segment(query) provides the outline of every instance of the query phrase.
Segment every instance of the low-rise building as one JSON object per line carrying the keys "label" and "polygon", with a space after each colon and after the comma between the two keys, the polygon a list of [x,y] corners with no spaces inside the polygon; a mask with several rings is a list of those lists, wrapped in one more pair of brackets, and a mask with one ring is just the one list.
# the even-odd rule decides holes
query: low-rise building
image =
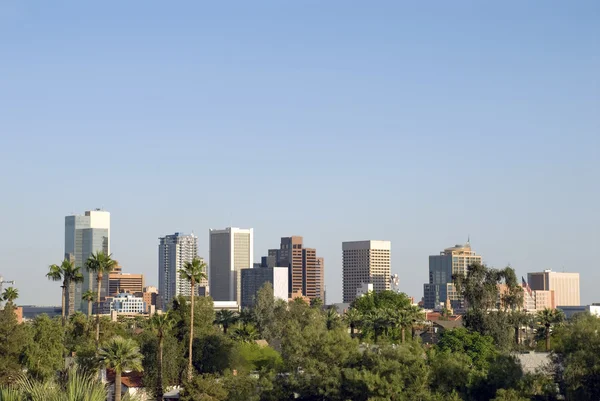
{"label": "low-rise building", "polygon": [[22,305],[22,320],[30,320],[35,319],[38,315],[45,314],[51,318],[62,315],[62,306],[49,306],[27,305]]}
{"label": "low-rise building", "polygon": [[565,315],[566,319],[570,319],[577,314],[584,313],[588,313],[600,317],[600,303],[596,303],[591,305],[573,306],[558,306],[557,309],[561,310]]}
{"label": "low-rise building", "polygon": [[140,297],[127,293],[122,293],[112,297],[107,297],[103,304],[103,314],[110,314],[113,310],[119,314],[142,314],[147,313],[146,305],[142,297]]}
{"label": "low-rise building", "polygon": [[213,308],[215,311],[222,310],[229,310],[237,312],[241,311],[240,310],[239,304],[235,301],[213,301]]}

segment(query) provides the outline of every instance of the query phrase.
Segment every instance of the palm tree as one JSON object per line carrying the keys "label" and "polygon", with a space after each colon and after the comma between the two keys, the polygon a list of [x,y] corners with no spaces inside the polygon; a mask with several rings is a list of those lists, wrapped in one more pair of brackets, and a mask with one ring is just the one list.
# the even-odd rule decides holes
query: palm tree
{"label": "palm tree", "polygon": [[115,336],[108,340],[99,351],[99,361],[104,367],[115,370],[115,388],[114,401],[121,401],[121,375],[123,371],[142,371],[142,357],[137,343],[133,340],[124,338],[119,336]]}
{"label": "palm tree", "polygon": [[92,303],[96,297],[96,293],[90,290],[88,290],[82,294],[82,300],[87,301],[88,305],[88,311],[87,315],[89,319],[92,313]]}
{"label": "palm tree", "polygon": [[327,330],[331,330],[335,328],[340,320],[340,317],[335,307],[332,307],[327,310],[325,314]]}
{"label": "palm tree", "polygon": [[156,396],[159,401],[162,401],[164,392],[163,381],[163,347],[165,332],[171,328],[173,322],[169,314],[170,313],[159,314],[155,313],[151,319],[151,326],[157,331],[158,345],[158,354],[157,358],[158,362],[158,370],[156,388]]}
{"label": "palm tree", "polygon": [[[63,274],[61,266],[54,264],[49,266],[49,271],[46,275],[47,278],[52,281],[63,281]],[[62,320],[64,326],[65,314],[65,288],[64,283],[61,287],[62,293]]]}
{"label": "palm tree", "polygon": [[552,325],[562,322],[564,320],[564,316],[563,312],[555,309],[546,308],[543,310],[538,312],[537,317],[540,325],[545,327],[545,343],[546,352],[549,352],[550,348],[550,329]]}
{"label": "palm tree", "polygon": [[409,312],[411,323],[410,322],[411,334],[411,338],[413,338],[414,340],[415,334],[415,325],[417,325],[417,323],[422,323],[426,318],[425,312],[418,306],[412,304],[409,308]]}
{"label": "palm tree", "polygon": [[13,386],[6,388],[0,388],[0,401],[22,401],[26,400],[33,401],[106,401],[107,397],[107,390],[103,383],[94,375],[73,369],[69,369],[60,380],[53,378],[45,382],[34,381],[24,376],[17,379]]}
{"label": "palm tree", "polygon": [[401,343],[405,343],[405,334],[406,328],[412,326],[413,319],[412,317],[412,313],[410,309],[400,309],[398,310],[388,310],[387,312],[389,316],[390,323],[397,328],[400,328],[401,334]]}
{"label": "palm tree", "polygon": [[179,270],[181,276],[190,282],[191,294],[191,313],[190,326],[189,349],[188,372],[188,380],[192,379],[193,368],[192,363],[192,348],[193,336],[194,314],[194,299],[196,295],[196,290],[195,288],[196,284],[202,280],[207,278],[205,271],[206,271],[206,264],[199,258],[195,257],[191,262],[185,262],[183,268]]}
{"label": "palm tree", "polygon": [[387,327],[389,323],[389,318],[388,314],[384,311],[379,309],[375,309],[368,312],[365,318],[365,323],[373,330],[375,343],[377,343],[380,335],[382,334]]}
{"label": "palm tree", "polygon": [[6,301],[10,304],[12,305],[14,300],[18,298],[18,290],[13,287],[9,287],[4,290],[4,291],[2,295],[2,299]]}
{"label": "palm tree", "polygon": [[83,282],[83,276],[80,271],[80,267],[75,267],[74,262],[71,261],[65,258],[61,264],[59,265],[54,264],[49,267],[49,271],[46,275],[47,278],[53,281],[62,281],[61,290],[62,288],[62,323],[65,324],[66,320],[66,315],[69,315],[70,307],[72,300],[70,296],[70,288],[72,283],[78,283]]}
{"label": "palm tree", "polygon": [[251,342],[257,340],[259,337],[258,333],[255,327],[251,324],[238,324],[233,331],[233,338],[239,341],[244,342]]}
{"label": "palm tree", "polygon": [[224,334],[227,334],[227,329],[238,321],[239,317],[234,312],[230,310],[223,309],[216,312],[215,324],[222,326]]}
{"label": "palm tree", "polygon": [[349,327],[350,331],[351,337],[354,337],[357,326],[359,326],[363,318],[362,314],[359,310],[354,308],[349,308],[345,313],[343,317],[344,320]]}
{"label": "palm tree", "polygon": [[103,252],[98,251],[90,256],[86,262],[86,268],[90,271],[97,273],[97,299],[96,322],[96,335],[95,340],[97,349],[99,346],[100,318],[100,299],[102,278],[104,274],[108,274],[114,269],[117,264],[117,262],[111,258],[113,255],[108,255]]}

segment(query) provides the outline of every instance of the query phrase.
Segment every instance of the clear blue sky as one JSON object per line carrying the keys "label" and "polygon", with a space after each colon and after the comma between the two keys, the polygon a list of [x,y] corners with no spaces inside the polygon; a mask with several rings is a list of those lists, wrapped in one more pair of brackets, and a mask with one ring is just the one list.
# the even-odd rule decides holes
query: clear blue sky
{"label": "clear blue sky", "polygon": [[521,274],[547,268],[581,272],[582,303],[599,302],[600,261],[600,1],[409,2],[307,1],[172,2],[144,1],[0,1],[0,159],[1,175],[0,274],[17,281],[23,304],[60,304],[60,286],[43,278],[48,265],[63,258],[64,216],[100,206],[112,213],[112,251],[127,272],[145,272],[148,284],[157,284],[157,237],[177,231],[194,232],[200,236],[200,253],[207,258],[208,229],[229,226],[254,227],[256,258],[278,245],[280,236],[300,235],[325,258],[328,302],[341,300],[341,242],[346,240],[391,239],[393,272],[400,274],[401,289],[420,300],[428,274],[428,256],[471,237],[472,245],[488,264],[501,268],[509,263]]}

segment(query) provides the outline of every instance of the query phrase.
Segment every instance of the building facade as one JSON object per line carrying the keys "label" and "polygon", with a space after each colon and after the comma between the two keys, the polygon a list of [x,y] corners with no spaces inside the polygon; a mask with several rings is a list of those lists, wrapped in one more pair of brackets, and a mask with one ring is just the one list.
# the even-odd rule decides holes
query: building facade
{"label": "building facade", "polygon": [[[180,275],[179,270],[183,268],[186,262],[191,262],[194,258],[198,257],[198,237],[193,234],[188,235],[177,232],[176,233],[159,238],[158,255],[159,296],[160,307],[164,310],[169,309],[173,298],[177,296],[191,296],[192,291],[190,282]],[[206,282],[196,283],[195,295],[199,286],[206,285]]]}
{"label": "building facade", "polygon": [[288,268],[288,297],[299,293],[311,300],[318,298],[324,301],[325,295],[324,270],[324,258],[317,256],[316,249],[303,247],[303,237],[299,236],[281,237],[280,249],[269,249],[267,257],[262,258],[262,264],[271,267],[279,266]]}
{"label": "building facade", "polygon": [[241,302],[241,273],[242,269],[253,268],[254,264],[253,259],[253,229],[244,229],[233,227],[229,227],[224,229],[209,229],[209,282],[210,294],[215,301],[236,301],[240,306]]}
{"label": "building facade", "polygon": [[119,273],[109,273],[109,295],[112,296],[122,293],[132,293],[143,292],[144,284],[144,274]]}
{"label": "building facade", "polygon": [[147,308],[143,298],[127,293],[122,293],[112,297],[107,297],[103,304],[103,314],[110,314],[110,312],[114,311],[120,314],[142,314],[147,313]]}
{"label": "building facade", "polygon": [[242,269],[241,274],[242,285],[241,286],[241,305],[242,309],[247,308],[251,308],[254,306],[256,295],[266,282],[272,284],[275,299],[288,300],[288,267],[260,267],[251,269]]}
{"label": "building facade", "polygon": [[444,250],[438,255],[429,256],[429,282],[424,285],[424,308],[429,309],[434,309],[440,307],[440,304],[445,303],[449,300],[453,309],[461,309],[464,307],[462,298],[457,292],[452,280],[452,275],[457,274],[466,275],[468,267],[473,264],[482,264],[482,257],[473,251],[469,242],[464,245],[458,245]]}
{"label": "building facade", "polygon": [[[83,283],[73,284],[66,293],[66,303],[69,315],[77,311],[87,311],[87,304],[82,301],[82,294],[89,290],[97,292],[97,276],[86,269],[85,264],[90,255],[99,251],[110,255],[110,213],[99,209],[87,211],[82,215],[65,216],[65,258],[74,262],[76,267],[80,267],[84,278]],[[108,275],[103,275],[100,297],[108,296],[109,280]]]}
{"label": "building facade", "polygon": [[579,273],[554,272],[550,270],[545,270],[542,272],[528,273],[528,281],[532,290],[554,291],[554,306],[580,306],[580,278]]}
{"label": "building facade", "polygon": [[358,290],[366,284],[372,284],[375,293],[390,289],[391,265],[391,241],[386,241],[368,240],[362,241],[343,242],[342,246],[343,260],[343,303],[350,303],[356,299]]}

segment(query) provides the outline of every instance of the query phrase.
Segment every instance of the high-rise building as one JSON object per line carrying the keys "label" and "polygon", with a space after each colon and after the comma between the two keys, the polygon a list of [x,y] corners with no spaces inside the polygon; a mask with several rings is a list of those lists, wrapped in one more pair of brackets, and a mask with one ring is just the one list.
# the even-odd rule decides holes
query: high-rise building
{"label": "high-rise building", "polygon": [[259,267],[251,269],[242,269],[241,274],[242,285],[241,286],[241,308],[250,308],[254,306],[257,293],[265,283],[270,283],[273,288],[274,298],[287,301],[288,297],[288,271],[287,267]]}
{"label": "high-rise building", "polygon": [[144,284],[144,274],[118,273],[113,272],[109,274],[109,295],[114,296],[123,293],[132,293],[143,292]]}
{"label": "high-rise building", "polygon": [[343,258],[343,303],[351,303],[357,296],[357,290],[367,284],[373,284],[373,292],[379,292],[390,289],[391,265],[391,241],[365,240],[367,241],[354,241],[342,243]]}
{"label": "high-rise building", "polygon": [[[158,261],[159,289],[159,295],[160,305],[163,310],[169,309],[172,299],[177,296],[192,296],[191,283],[179,274],[179,270],[184,267],[185,262],[190,262],[198,256],[198,237],[193,234],[187,235],[178,232],[159,238]],[[193,294],[198,295],[198,288],[202,286],[206,286],[206,281],[196,284],[196,288]]]}
{"label": "high-rise building", "polygon": [[464,307],[462,298],[457,292],[452,279],[452,275],[457,274],[466,275],[469,266],[482,263],[482,257],[473,251],[469,242],[464,245],[458,245],[444,250],[438,255],[429,256],[429,283],[424,284],[424,307],[427,309],[433,309],[450,300],[451,308],[460,310]]}
{"label": "high-rise building", "polygon": [[580,278],[579,273],[554,272],[550,270],[545,270],[542,272],[528,273],[528,282],[532,290],[536,291],[541,290],[554,292],[554,307],[563,306],[580,306]]}
{"label": "high-rise building", "polygon": [[241,269],[253,268],[254,263],[253,258],[253,229],[244,229],[233,227],[222,229],[209,229],[209,247],[210,251],[209,260],[209,280],[210,294],[215,301],[235,301],[241,305]]}
{"label": "high-rise building", "polygon": [[324,269],[324,258],[318,257],[314,248],[303,248],[303,237],[299,236],[281,237],[280,249],[269,249],[267,258],[263,258],[263,264],[269,267],[283,266],[288,268],[288,284],[289,286],[288,295],[291,299],[292,294],[301,294],[311,300],[319,298],[323,301],[325,296]]}
{"label": "high-rise building", "polygon": [[[80,267],[84,278],[83,283],[73,284],[66,293],[66,305],[68,305],[68,314],[73,314],[75,310],[82,311],[87,310],[87,305],[81,298],[83,293],[89,290],[97,292],[97,282],[96,274],[85,269],[85,264],[90,255],[99,251],[110,255],[110,213],[99,209],[91,211],[87,211],[82,215],[65,216],[65,258],[74,262],[76,267]],[[109,283],[109,275],[104,275],[102,281],[100,297],[105,297],[108,295]]]}

